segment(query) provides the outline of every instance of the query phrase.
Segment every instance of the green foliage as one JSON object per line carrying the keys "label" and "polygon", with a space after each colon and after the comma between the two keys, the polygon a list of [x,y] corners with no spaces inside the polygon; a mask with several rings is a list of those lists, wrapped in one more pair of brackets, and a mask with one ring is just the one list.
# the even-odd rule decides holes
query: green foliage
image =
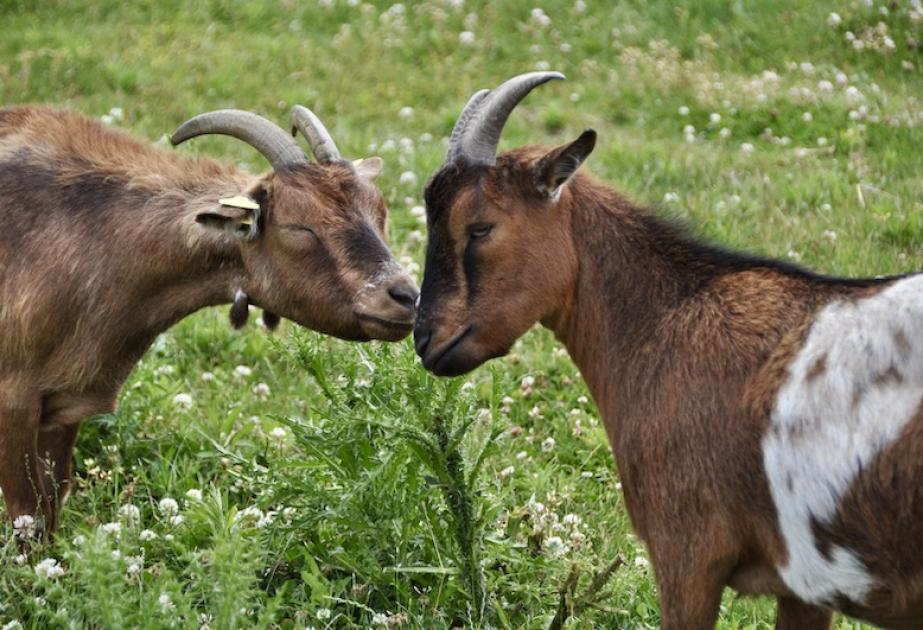
{"label": "green foliage", "polygon": [[[652,575],[628,521],[607,440],[577,372],[547,331],[531,332],[504,358],[456,381],[435,380],[421,369],[410,344],[345,344],[285,325],[275,338],[257,326],[232,333],[223,312],[207,309],[164,335],[132,374],[116,413],[86,423],[77,446],[77,486],[55,543],[20,556],[7,523],[0,528],[0,627],[190,628],[549,627],[656,628],[660,621]],[[923,260],[923,115],[921,17],[910,1],[745,3],[720,0],[595,2],[440,0],[392,6],[392,2],[211,0],[206,2],[83,0],[0,1],[0,98],[4,104],[39,102],[73,107],[156,142],[195,112],[221,107],[245,107],[285,124],[292,103],[305,103],[321,115],[346,156],[383,155],[387,167],[379,183],[391,209],[391,247],[419,275],[424,256],[421,185],[441,161],[446,137],[468,95],[516,73],[548,66],[569,76],[530,95],[510,120],[501,145],[566,142],[592,126],[601,139],[585,167],[637,199],[645,200],[729,246],[797,260],[830,274],[871,275],[918,270]],[[728,591],[721,607],[720,629],[773,627],[773,602],[738,598]],[[208,137],[179,150],[222,156],[258,171],[266,165],[243,143]],[[53,558],[64,574],[38,563]],[[837,628],[860,627],[840,618]]]}

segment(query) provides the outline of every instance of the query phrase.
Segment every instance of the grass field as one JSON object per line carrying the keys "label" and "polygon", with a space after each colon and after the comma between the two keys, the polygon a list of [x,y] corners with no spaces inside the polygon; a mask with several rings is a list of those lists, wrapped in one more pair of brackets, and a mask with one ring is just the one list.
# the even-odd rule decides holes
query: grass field
{"label": "grass field", "polygon": [[[55,543],[21,558],[4,518],[0,536],[0,628],[99,627],[281,628],[448,627],[545,628],[557,611],[561,592],[573,590],[582,607],[566,627],[649,628],[660,625],[652,574],[623,508],[618,479],[597,414],[571,361],[545,330],[528,334],[508,357],[484,366],[465,379],[439,381],[422,372],[409,341],[394,345],[341,343],[287,325],[273,336],[257,325],[233,333],[223,309],[193,315],[161,338],[129,379],[116,414],[88,421],[77,444],[77,484]],[[391,206],[391,247],[419,277],[425,238],[421,186],[443,158],[444,140],[469,94],[522,71],[549,68],[565,72],[569,81],[541,87],[513,114],[501,146],[563,142],[592,125],[601,139],[587,167],[625,192],[691,223],[708,238],[840,275],[871,275],[918,270],[923,259],[923,12],[919,0],[808,2],[673,1],[573,2],[438,0],[407,4],[329,0],[319,2],[48,0],[0,2],[0,104],[41,103],[70,106],[157,142],[189,116],[208,109],[240,106],[285,124],[292,103],[307,104],[324,119],[345,155],[382,155],[387,168],[379,183]],[[772,628],[773,602],[740,598],[726,592],[719,628]],[[212,137],[181,148],[267,168],[243,143]],[[589,583],[621,553],[625,561],[594,594]],[[837,628],[861,627],[841,618]]]}

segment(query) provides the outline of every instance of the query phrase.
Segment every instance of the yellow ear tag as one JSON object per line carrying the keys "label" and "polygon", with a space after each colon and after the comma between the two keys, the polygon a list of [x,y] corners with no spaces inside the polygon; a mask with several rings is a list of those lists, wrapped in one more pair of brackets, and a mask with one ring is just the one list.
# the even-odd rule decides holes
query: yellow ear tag
{"label": "yellow ear tag", "polygon": [[223,206],[232,207],[250,210],[259,210],[260,206],[250,198],[239,195],[232,197],[219,199],[219,204]]}

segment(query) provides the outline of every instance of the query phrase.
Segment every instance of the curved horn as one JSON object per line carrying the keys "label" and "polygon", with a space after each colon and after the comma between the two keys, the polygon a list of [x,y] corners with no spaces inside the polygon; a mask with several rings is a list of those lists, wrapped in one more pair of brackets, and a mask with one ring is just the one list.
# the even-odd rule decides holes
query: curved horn
{"label": "curved horn", "polygon": [[468,101],[461,113],[454,127],[450,138],[445,160],[446,164],[452,162],[457,158],[461,151],[460,143],[461,138],[481,103],[490,92],[488,89],[482,89],[475,93]]}
{"label": "curved horn", "polygon": [[[462,156],[471,161],[490,165],[495,163],[497,149],[501,132],[511,112],[522,99],[533,89],[551,80],[564,80],[564,75],[558,72],[531,72],[511,78],[485,96],[481,96],[474,104],[477,108],[466,116],[467,106],[458,122],[462,123],[464,118],[465,126],[457,139],[457,150],[453,152],[454,145],[450,142],[450,149],[453,159]],[[479,97],[477,93],[469,102],[469,106]]]}
{"label": "curved horn", "polygon": [[274,170],[308,163],[307,157],[294,140],[279,127],[265,118],[250,112],[231,109],[224,109],[201,114],[189,119],[176,129],[170,139],[171,143],[175,146],[193,137],[209,134],[227,135],[242,140],[260,152],[269,162]]}
{"label": "curved horn", "polygon": [[322,163],[338,161],[342,158],[335,143],[324,125],[316,115],[309,109],[300,105],[294,105],[291,115],[292,135],[295,136],[299,130],[306,138],[317,161]]}

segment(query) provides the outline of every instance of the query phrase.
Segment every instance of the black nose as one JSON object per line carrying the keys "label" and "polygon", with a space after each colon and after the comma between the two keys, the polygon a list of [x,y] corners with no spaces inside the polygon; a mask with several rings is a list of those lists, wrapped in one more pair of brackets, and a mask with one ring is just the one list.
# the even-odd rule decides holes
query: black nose
{"label": "black nose", "polygon": [[414,328],[415,349],[418,355],[422,358],[424,357],[432,336],[432,331],[423,329],[424,328],[418,326]]}
{"label": "black nose", "polygon": [[407,310],[411,312],[415,310],[418,293],[417,289],[413,286],[409,284],[401,283],[388,288],[388,293],[392,299]]}

